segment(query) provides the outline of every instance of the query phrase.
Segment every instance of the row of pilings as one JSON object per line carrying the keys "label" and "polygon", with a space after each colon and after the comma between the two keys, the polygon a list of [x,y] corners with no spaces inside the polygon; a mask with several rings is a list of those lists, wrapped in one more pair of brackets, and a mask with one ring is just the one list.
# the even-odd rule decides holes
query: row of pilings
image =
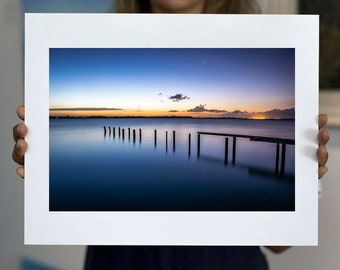
{"label": "row of pilings", "polygon": [[[208,132],[197,132],[197,157],[200,157],[201,147],[201,135],[218,136],[222,136],[225,138],[224,143],[224,164],[226,165],[228,162],[228,158],[229,138],[232,138],[232,164],[235,164],[236,156],[236,142],[237,138],[243,138],[248,139],[251,141],[256,141],[276,144],[276,151],[275,174],[283,175],[285,170],[286,148],[287,144],[291,145],[295,145],[295,140],[289,139],[285,139],[269,137],[255,136],[251,135],[233,134],[220,133]],[[120,127],[119,126],[117,130],[115,127],[108,127],[104,126],[104,136],[111,135],[111,133],[114,139],[117,136],[116,131],[118,131],[118,137],[124,140],[126,135],[125,132],[126,129]],[[134,144],[138,139],[141,144],[142,140],[142,129],[135,129],[127,128],[127,139],[131,141],[131,136]],[[172,146],[174,153],[176,148],[176,132],[174,129],[172,132]],[[190,158],[191,152],[191,132],[188,135],[188,155]],[[157,146],[157,139],[158,133],[156,129],[154,131],[154,143],[155,149]],[[168,141],[168,130],[165,134],[166,147],[166,151],[168,151],[169,144]],[[279,160],[281,160],[281,166],[279,166]],[[137,137],[137,131],[139,135],[137,139]]]}
{"label": "row of pilings", "polygon": [[[104,136],[110,135],[108,136],[111,136],[112,135],[114,139],[117,135],[120,139],[121,137],[124,141],[125,137],[126,133],[125,134],[126,129],[119,127],[118,128],[109,126],[108,127],[104,126]],[[128,140],[131,140],[131,136],[133,140],[133,142],[136,142],[137,136],[137,132],[139,132],[139,135],[138,135],[140,143],[142,140],[142,131],[141,129],[137,130],[135,129],[127,128],[127,134]]]}
{"label": "row of pilings", "polygon": [[[142,144],[142,130],[141,128],[137,129],[125,128],[117,127],[119,128],[108,126],[109,127],[103,126],[104,132],[104,136],[111,136],[114,138],[118,137],[124,140],[126,139],[130,141],[131,139],[135,144],[137,141]],[[172,150],[175,151],[176,149],[176,132],[174,129],[172,132]],[[169,146],[169,133],[167,130],[165,133],[165,143],[166,149],[168,152]],[[154,145],[156,149],[157,145],[159,135],[157,130],[155,128],[154,133]],[[190,157],[191,153],[191,133],[189,133],[188,136],[188,154]]]}

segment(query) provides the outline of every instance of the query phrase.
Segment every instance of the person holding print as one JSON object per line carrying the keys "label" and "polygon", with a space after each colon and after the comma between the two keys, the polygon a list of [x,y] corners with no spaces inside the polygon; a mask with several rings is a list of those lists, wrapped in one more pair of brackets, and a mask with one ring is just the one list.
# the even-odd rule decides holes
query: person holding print
{"label": "person holding print", "polygon": [[[265,270],[269,268],[264,255],[259,247],[233,247],[229,246],[223,247],[192,247],[182,246],[178,247],[170,246],[90,246],[88,249],[84,269],[88,270],[93,269],[122,269],[129,270],[146,269],[150,270],[171,269],[196,269],[194,270],[206,269]],[[227,14],[243,14],[258,13],[259,9],[255,1],[251,0],[116,0],[117,12],[122,13],[204,13]],[[15,142],[12,157],[15,162],[21,165],[17,170],[17,174],[24,179],[24,156],[28,146],[24,138],[28,132],[28,128],[23,122],[13,127],[13,135]],[[316,154],[319,164],[319,179],[328,171],[326,165],[328,157],[326,145],[329,139],[328,131],[326,127],[327,121],[327,116],[322,114],[319,117],[319,131],[317,140],[319,144]],[[18,106],[17,111],[18,117],[24,121],[25,111],[24,106]],[[278,253],[282,252],[289,247],[265,247],[273,252]]]}

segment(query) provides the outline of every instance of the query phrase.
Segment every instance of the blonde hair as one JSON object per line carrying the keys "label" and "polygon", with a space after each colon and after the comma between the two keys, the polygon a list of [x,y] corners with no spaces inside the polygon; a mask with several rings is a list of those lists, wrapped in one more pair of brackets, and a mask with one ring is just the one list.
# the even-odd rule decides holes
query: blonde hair
{"label": "blonde hair", "polygon": [[[241,14],[260,13],[259,7],[255,0],[206,0],[205,3],[204,13],[215,14]],[[116,0],[116,12],[121,13],[151,13],[151,5],[149,0]]]}

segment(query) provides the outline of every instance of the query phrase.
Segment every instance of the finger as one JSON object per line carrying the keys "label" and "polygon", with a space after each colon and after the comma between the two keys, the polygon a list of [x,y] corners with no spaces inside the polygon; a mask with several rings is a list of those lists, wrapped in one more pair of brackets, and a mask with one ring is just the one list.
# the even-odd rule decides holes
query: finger
{"label": "finger", "polygon": [[22,123],[20,124],[18,124],[13,127],[13,137],[16,142],[20,139],[22,139],[27,135],[28,131],[28,129],[26,125]]}
{"label": "finger", "polygon": [[327,162],[329,156],[328,153],[327,148],[324,146],[320,146],[317,150],[317,152],[316,153],[319,165],[320,166],[325,166],[325,165]]}
{"label": "finger", "polygon": [[15,162],[21,165],[24,165],[24,156],[26,152],[27,148],[27,143],[25,140],[21,139],[19,139],[16,144],[12,153],[12,157]]}
{"label": "finger", "polygon": [[24,167],[18,167],[16,171],[17,175],[22,178],[24,178],[25,174]]}
{"label": "finger", "polygon": [[329,139],[329,133],[327,128],[321,128],[318,133],[318,144],[321,145],[326,145],[328,143]]}
{"label": "finger", "polygon": [[18,106],[16,111],[18,116],[21,120],[24,120],[25,116],[25,107],[23,105],[19,105],[21,106]]}
{"label": "finger", "polygon": [[320,114],[318,119],[319,125],[319,129],[323,128],[327,123],[328,119],[327,115],[323,114]]}
{"label": "finger", "polygon": [[325,166],[320,166],[318,170],[318,176],[320,180],[327,172],[328,170],[329,169]]}

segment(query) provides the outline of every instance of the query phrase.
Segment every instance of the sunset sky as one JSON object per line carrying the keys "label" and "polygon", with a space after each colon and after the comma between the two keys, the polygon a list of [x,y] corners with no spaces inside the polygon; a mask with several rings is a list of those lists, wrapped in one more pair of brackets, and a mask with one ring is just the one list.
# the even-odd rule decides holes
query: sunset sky
{"label": "sunset sky", "polygon": [[50,115],[55,116],[67,115],[80,116],[180,116],[203,117],[234,117],[257,118],[294,118],[295,75],[295,49],[61,49],[50,49]]}

